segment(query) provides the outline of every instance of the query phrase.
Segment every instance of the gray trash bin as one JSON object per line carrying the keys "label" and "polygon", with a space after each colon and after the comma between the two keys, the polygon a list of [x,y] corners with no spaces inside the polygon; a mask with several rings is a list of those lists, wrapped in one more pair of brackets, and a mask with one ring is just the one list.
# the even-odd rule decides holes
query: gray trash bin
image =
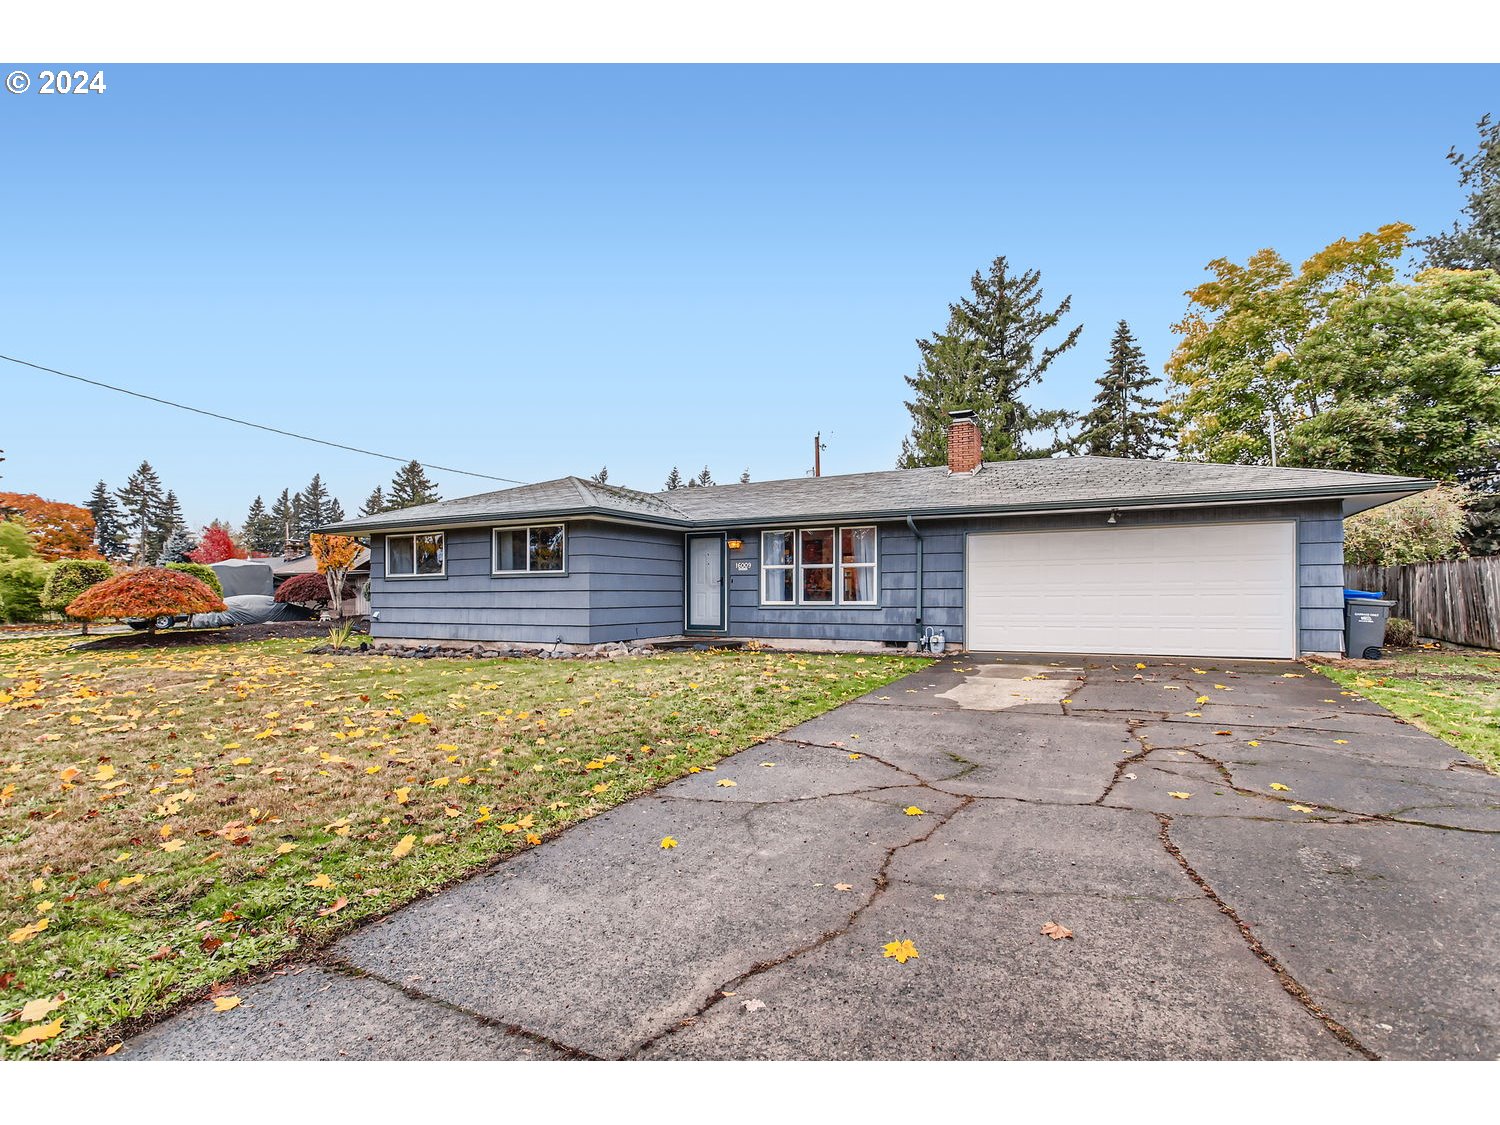
{"label": "gray trash bin", "polygon": [[1346,616],[1346,652],[1349,657],[1372,659],[1381,659],[1387,621],[1395,601],[1370,599],[1348,599],[1345,604]]}

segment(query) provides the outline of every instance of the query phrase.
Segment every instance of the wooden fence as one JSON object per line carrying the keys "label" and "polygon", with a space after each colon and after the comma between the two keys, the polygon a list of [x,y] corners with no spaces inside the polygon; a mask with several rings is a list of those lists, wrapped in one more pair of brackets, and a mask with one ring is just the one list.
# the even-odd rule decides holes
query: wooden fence
{"label": "wooden fence", "polygon": [[1345,584],[1352,588],[1384,592],[1386,597],[1397,602],[1391,613],[1411,619],[1419,635],[1476,647],[1500,650],[1500,556],[1488,556],[1449,562],[1412,564],[1390,567],[1345,565]]}

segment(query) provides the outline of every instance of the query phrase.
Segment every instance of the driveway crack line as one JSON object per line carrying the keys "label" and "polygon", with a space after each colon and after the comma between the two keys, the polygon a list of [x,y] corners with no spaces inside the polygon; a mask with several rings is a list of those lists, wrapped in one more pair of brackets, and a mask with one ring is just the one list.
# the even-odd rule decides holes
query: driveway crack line
{"label": "driveway crack line", "polygon": [[638,1057],[661,1041],[694,1024],[710,1010],[727,998],[726,993],[737,992],[746,981],[796,959],[851,931],[863,914],[880,899],[891,884],[888,873],[898,851],[923,844],[973,802],[973,798],[965,796],[951,812],[935,818],[935,823],[922,835],[889,847],[874,878],[874,888],[864,901],[852,910],[843,925],[825,932],[810,941],[771,959],[757,962],[738,975],[723,983],[703,1000],[701,1004],[688,1015],[642,1041],[621,1058]]}
{"label": "driveway crack line", "polygon": [[1251,952],[1269,968],[1285,991],[1314,1017],[1341,1043],[1350,1050],[1368,1060],[1379,1060],[1380,1056],[1366,1046],[1346,1027],[1322,1009],[1309,992],[1259,940],[1252,929],[1191,865],[1171,837],[1172,816],[1158,813],[1156,817],[1160,825],[1159,838],[1162,845],[1183,871],[1239,930]]}
{"label": "driveway crack line", "polygon": [[582,1049],[518,1025],[508,1023],[423,991],[409,984],[386,977],[335,954],[325,952],[313,960],[318,966],[343,976],[355,979],[370,979],[396,990],[411,999],[455,1012],[486,1026],[500,1029],[511,1035],[526,1039],[561,1053],[564,1057],[577,1060],[601,1061],[600,1057]]}

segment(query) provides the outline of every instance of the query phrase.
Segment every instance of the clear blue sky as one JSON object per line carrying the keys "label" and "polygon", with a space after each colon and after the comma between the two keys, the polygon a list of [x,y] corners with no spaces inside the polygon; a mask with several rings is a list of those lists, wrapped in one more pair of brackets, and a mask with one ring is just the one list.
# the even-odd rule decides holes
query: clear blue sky
{"label": "clear blue sky", "polygon": [[[1445,151],[1472,144],[1479,115],[1500,110],[1500,67],[315,67],[107,66],[104,96],[0,96],[0,351],[151,393],[404,456],[532,481],[609,467],[611,481],[654,490],[672,466],[768,479],[806,472],[814,430],[826,435],[825,472],[890,468],[907,427],[902,378],[972,272],[998,254],[1041,271],[1049,297],[1069,295],[1085,333],[1035,398],[1074,408],[1091,398],[1115,321],[1128,319],[1157,368],[1171,351],[1171,326],[1208,260],[1274,246],[1296,260],[1334,239],[1402,219],[1428,232],[1455,219],[1462,199]],[[145,457],[180,495],[191,523],[242,518],[249,501],[322,475],[350,512],[395,466],[169,411],[3,364],[0,487],[80,502],[100,477],[115,487]],[[436,472],[445,497],[501,487]]]}

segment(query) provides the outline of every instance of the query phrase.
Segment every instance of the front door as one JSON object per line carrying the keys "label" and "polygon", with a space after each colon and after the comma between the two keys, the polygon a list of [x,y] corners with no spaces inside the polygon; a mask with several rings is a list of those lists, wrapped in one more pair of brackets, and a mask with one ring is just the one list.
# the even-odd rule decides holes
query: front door
{"label": "front door", "polygon": [[724,609],[724,541],[722,535],[690,536],[687,541],[687,631],[721,631],[725,628]]}

